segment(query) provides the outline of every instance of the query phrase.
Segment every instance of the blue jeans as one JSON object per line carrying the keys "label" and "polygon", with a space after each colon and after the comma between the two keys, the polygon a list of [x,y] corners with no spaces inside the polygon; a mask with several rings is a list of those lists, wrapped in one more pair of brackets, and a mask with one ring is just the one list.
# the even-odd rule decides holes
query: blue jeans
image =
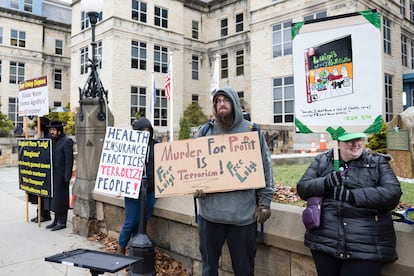
{"label": "blue jeans", "polygon": [[250,276],[254,275],[254,261],[257,247],[256,238],[257,227],[256,223],[244,226],[238,226],[226,224],[214,223],[208,221],[199,216],[198,221],[200,245],[200,250],[202,262],[202,276],[214,276],[218,275],[218,262],[221,255],[223,243],[226,239],[229,248],[234,274],[236,276]]}
{"label": "blue jeans", "polygon": [[[125,248],[127,245],[131,237],[132,237],[138,233],[140,217],[141,200],[137,199],[129,198],[125,197],[124,201],[125,205],[125,217],[123,225],[120,232],[118,240],[119,246]],[[146,206],[146,220],[148,220],[153,212],[153,208],[155,203],[155,193],[147,193]]]}

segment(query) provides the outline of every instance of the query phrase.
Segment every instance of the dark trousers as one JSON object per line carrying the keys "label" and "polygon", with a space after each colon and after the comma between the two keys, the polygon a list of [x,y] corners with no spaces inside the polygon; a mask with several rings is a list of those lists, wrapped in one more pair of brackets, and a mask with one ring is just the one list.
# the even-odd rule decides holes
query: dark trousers
{"label": "dark trousers", "polygon": [[68,213],[68,211],[64,212],[56,212],[54,213],[55,217],[54,215],[54,220],[53,224],[65,225],[66,226],[67,219]]}
{"label": "dark trousers", "polygon": [[257,227],[256,223],[244,226],[237,226],[225,224],[213,223],[206,220],[199,216],[198,218],[198,222],[200,245],[200,250],[202,261],[202,276],[218,276],[218,262],[222,252],[222,247],[226,239],[229,248],[234,274],[236,276],[249,276],[254,275],[254,261],[257,247],[256,242],[256,232]]}
{"label": "dark trousers", "polygon": [[380,262],[369,261],[363,260],[345,260],[341,259],[316,251],[311,251],[316,267],[319,276],[380,276],[384,264]]}

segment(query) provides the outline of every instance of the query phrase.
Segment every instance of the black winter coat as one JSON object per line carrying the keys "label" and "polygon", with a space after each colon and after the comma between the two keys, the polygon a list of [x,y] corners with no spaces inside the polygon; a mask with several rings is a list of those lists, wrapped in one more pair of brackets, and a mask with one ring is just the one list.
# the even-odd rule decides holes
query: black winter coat
{"label": "black winter coat", "polygon": [[51,210],[55,212],[66,212],[69,208],[69,183],[72,176],[73,160],[73,140],[65,135],[66,134],[62,134],[56,138],[52,140],[52,157],[53,179],[53,197],[51,201]]}
{"label": "black winter coat", "polygon": [[[340,165],[343,170],[343,184],[353,195],[355,203],[351,203],[335,200],[330,196],[325,196],[323,201],[320,228],[305,231],[305,245],[311,249],[344,259],[353,259],[386,262],[391,262],[397,260],[396,245],[396,237],[392,219],[391,212],[398,204],[402,194],[399,182],[392,170],[386,158],[382,155],[374,154],[364,150],[360,158],[349,162],[340,161]],[[297,190],[301,198],[305,200],[313,196],[322,196],[326,195],[325,186],[326,176],[334,171],[333,158],[333,150],[318,154],[298,183]]]}

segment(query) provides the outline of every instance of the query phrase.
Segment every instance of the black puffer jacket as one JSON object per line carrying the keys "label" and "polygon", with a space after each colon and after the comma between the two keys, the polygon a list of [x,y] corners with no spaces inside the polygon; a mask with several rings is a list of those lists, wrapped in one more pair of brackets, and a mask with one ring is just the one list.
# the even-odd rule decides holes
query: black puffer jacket
{"label": "black puffer jacket", "polygon": [[[324,198],[322,207],[321,224],[319,228],[305,231],[305,245],[312,250],[320,251],[339,258],[391,262],[397,259],[396,248],[396,239],[391,212],[397,205],[402,194],[399,182],[392,170],[386,158],[382,155],[375,154],[364,151],[360,158],[346,163],[340,160],[340,165],[343,170],[343,185],[350,190],[355,200],[354,204],[335,200],[328,196]],[[327,175],[334,171],[333,158],[333,151],[329,150],[317,156],[300,180],[297,186],[297,190],[301,198],[305,200],[313,196],[322,196],[326,194],[325,187],[325,180]]]}

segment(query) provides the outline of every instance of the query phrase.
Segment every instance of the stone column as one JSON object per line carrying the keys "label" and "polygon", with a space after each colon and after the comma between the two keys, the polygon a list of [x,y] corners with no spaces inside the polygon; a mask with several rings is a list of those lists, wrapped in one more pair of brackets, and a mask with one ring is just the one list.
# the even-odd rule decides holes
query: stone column
{"label": "stone column", "polygon": [[[75,197],[75,203],[73,209],[73,232],[82,236],[88,237],[91,236],[99,231],[98,221],[96,217],[96,204],[92,197],[93,192],[104,140],[106,131],[106,121],[97,120],[100,109],[98,102],[99,98],[84,98],[82,101],[82,109],[78,111],[76,118],[76,134],[77,148],[78,152],[76,162],[77,177],[72,190]],[[108,125],[113,127],[114,123],[113,114],[108,109]]]}

